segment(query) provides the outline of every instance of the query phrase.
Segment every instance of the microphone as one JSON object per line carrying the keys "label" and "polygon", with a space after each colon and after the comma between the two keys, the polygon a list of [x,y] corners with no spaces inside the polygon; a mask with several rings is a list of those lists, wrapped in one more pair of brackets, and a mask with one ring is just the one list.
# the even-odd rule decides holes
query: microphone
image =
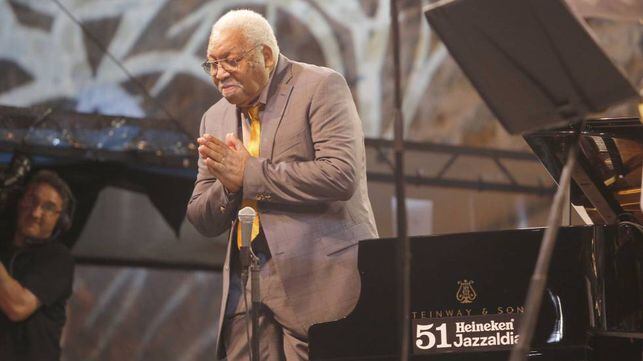
{"label": "microphone", "polygon": [[0,172],[0,219],[2,219],[9,215],[9,212],[15,212],[15,207],[17,204],[18,198],[20,195],[20,186],[26,178],[31,169],[31,160],[27,155],[17,152],[13,156],[8,167],[4,172]]}
{"label": "microphone", "polygon": [[250,245],[251,239],[252,225],[256,216],[255,210],[251,207],[243,207],[238,213],[238,219],[241,225],[241,243],[240,254],[241,266],[246,269],[250,264]]}
{"label": "microphone", "polygon": [[12,158],[9,165],[7,170],[2,174],[0,176],[0,189],[4,189],[16,185],[22,181],[27,175],[31,169],[31,160],[27,155],[19,153],[15,153]]}

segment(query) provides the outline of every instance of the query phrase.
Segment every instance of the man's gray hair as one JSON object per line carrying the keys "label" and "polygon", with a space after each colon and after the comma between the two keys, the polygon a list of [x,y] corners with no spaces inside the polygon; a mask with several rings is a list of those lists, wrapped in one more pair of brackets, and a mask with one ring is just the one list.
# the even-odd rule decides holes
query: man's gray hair
{"label": "man's gray hair", "polygon": [[247,41],[255,46],[262,45],[266,45],[271,48],[275,62],[280,52],[278,44],[272,28],[266,19],[258,13],[247,9],[240,9],[238,10],[231,10],[218,19],[213,26],[209,40],[208,49],[211,49],[214,45],[214,35],[225,29],[239,29],[243,34]]}

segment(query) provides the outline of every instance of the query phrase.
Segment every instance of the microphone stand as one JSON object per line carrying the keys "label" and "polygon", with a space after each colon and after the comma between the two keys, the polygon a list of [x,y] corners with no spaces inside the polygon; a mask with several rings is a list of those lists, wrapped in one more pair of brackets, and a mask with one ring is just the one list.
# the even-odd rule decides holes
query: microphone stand
{"label": "microphone stand", "polygon": [[252,361],[260,361],[260,356],[259,346],[260,342],[259,327],[258,320],[259,322],[260,294],[260,288],[259,270],[260,272],[259,258],[255,256],[250,247],[251,260],[249,268],[251,276],[250,278],[251,296],[251,309],[252,331],[251,348],[253,357]]}
{"label": "microphone stand", "polygon": [[547,281],[550,263],[557,239],[558,232],[560,228],[562,210],[565,199],[564,194],[569,189],[573,171],[580,146],[581,133],[585,128],[585,121],[583,117],[579,122],[578,128],[575,130],[574,139],[567,153],[566,162],[561,172],[558,188],[549,212],[547,224],[543,237],[535,266],[530,282],[525,302],[525,312],[522,317],[519,342],[511,350],[509,361],[526,361],[530,350]]}
{"label": "microphone stand", "polygon": [[[246,310],[246,332],[247,340],[250,345],[249,352],[249,357],[251,361],[260,361],[259,349],[260,339],[258,322],[260,302],[259,258],[254,254],[250,245],[251,237],[252,225],[256,216],[255,210],[250,207],[245,207],[239,211],[238,219],[241,224],[241,236],[242,244],[239,251],[241,268],[242,291]],[[251,308],[248,308],[246,290],[246,285],[250,273],[251,303]],[[252,333],[248,329],[248,320],[252,321],[251,322]]]}
{"label": "microphone stand", "polygon": [[394,102],[395,106],[394,123],[394,145],[395,165],[394,169],[395,181],[395,192],[397,204],[397,234],[398,242],[396,246],[397,260],[397,279],[399,283],[397,289],[398,322],[399,342],[399,361],[407,361],[410,355],[411,323],[410,318],[411,310],[411,242],[408,236],[408,229],[404,175],[404,124],[402,108],[402,101],[400,54],[400,33],[398,0],[390,0],[390,8],[394,73]]}

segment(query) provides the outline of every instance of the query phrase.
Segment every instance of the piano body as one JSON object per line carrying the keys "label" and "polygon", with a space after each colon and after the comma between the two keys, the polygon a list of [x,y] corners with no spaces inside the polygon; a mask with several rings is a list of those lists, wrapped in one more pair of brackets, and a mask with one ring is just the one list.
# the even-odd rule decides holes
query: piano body
{"label": "piano body", "polygon": [[[640,207],[641,185],[641,165],[643,161],[643,125],[637,118],[590,120],[583,131],[577,165],[572,177],[571,200],[591,225],[562,227],[558,235],[529,360],[558,361],[637,361],[642,360],[643,322],[643,214]],[[411,360],[485,361],[508,360],[510,347],[517,342],[527,289],[537,257],[544,228],[482,232],[417,237],[411,237],[412,262],[411,267]],[[396,239],[363,240],[359,245],[359,268],[362,279],[361,295],[355,308],[345,319],[312,326],[309,333],[311,360],[399,360],[398,287],[396,265]],[[557,129],[529,134],[524,137],[555,179],[559,178],[566,152],[573,138],[573,130]]]}

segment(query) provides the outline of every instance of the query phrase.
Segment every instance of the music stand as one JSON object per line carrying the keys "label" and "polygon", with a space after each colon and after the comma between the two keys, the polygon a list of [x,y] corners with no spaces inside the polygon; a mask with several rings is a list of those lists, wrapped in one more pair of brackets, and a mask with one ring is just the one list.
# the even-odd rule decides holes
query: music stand
{"label": "music stand", "polygon": [[[483,99],[508,132],[514,134],[555,126],[570,125],[580,134],[586,115],[590,112],[599,112],[616,103],[638,96],[637,92],[599,47],[583,22],[562,0],[444,0],[424,8],[426,18]],[[519,342],[512,350],[510,361],[525,360],[529,350],[547,278],[547,272],[559,227],[565,190],[568,188],[578,146],[571,147],[548,218],[548,222],[526,299]]]}

